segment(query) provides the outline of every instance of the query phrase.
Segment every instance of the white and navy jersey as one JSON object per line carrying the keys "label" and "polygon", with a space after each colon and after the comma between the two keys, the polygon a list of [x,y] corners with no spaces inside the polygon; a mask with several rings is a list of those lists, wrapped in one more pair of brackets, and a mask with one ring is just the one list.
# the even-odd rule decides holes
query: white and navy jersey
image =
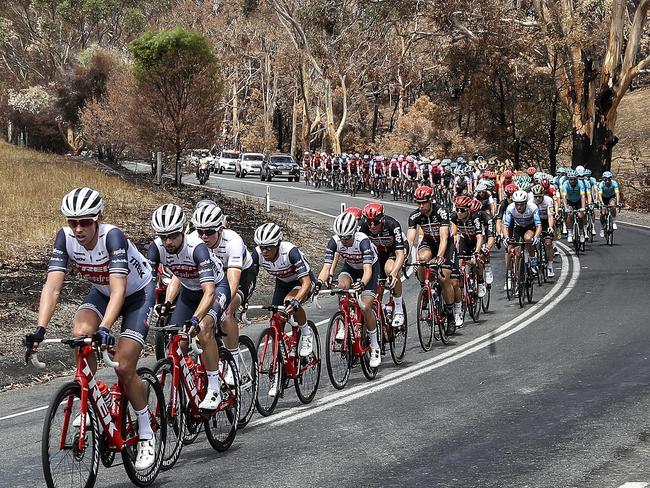
{"label": "white and navy jersey", "polygon": [[254,249],[252,255],[252,261],[254,265],[260,266],[266,270],[269,274],[275,277],[279,280],[288,283],[300,280],[303,277],[310,275],[311,269],[308,261],[305,256],[299,248],[290,242],[286,241],[281,241],[275,261],[266,260],[262,254],[259,246]]}
{"label": "white and navy jersey", "polygon": [[520,227],[539,226],[541,225],[540,213],[538,208],[534,203],[528,202],[523,213],[519,213],[516,208],[514,202],[509,204],[505,212],[503,223],[504,227],[512,227],[513,224]]}
{"label": "white and navy jersey", "polygon": [[180,279],[182,285],[189,290],[197,291],[201,290],[201,284],[210,282],[217,283],[223,279],[224,275],[223,267],[219,259],[213,257],[208,248],[196,234],[183,235],[183,245],[177,254],[168,253],[159,237],[154,240],[149,247],[148,254],[148,259],[155,276],[158,268],[158,264],[162,264],[177,277]]}
{"label": "white and navy jersey", "polygon": [[351,246],[344,246],[338,235],[333,236],[328,242],[326,254],[324,262],[327,264],[332,264],[334,258],[334,254],[338,252],[348,265],[355,269],[363,270],[363,265],[368,264],[373,265],[378,259],[376,248],[365,233],[356,232]]}
{"label": "white and navy jersey", "polygon": [[449,227],[449,216],[446,208],[440,206],[436,203],[433,203],[431,213],[427,216],[419,210],[416,210],[409,215],[408,222],[408,229],[417,229],[418,225],[422,230],[425,237],[433,238],[436,242],[440,240],[440,227]]}
{"label": "white and navy jersey", "polygon": [[[220,239],[216,246],[209,251],[220,260],[226,270],[233,268],[243,270],[248,269],[253,263],[251,255],[243,240],[238,233],[230,229],[223,228]],[[199,235],[194,232],[193,234]]]}
{"label": "white and navy jersey", "polygon": [[546,194],[541,202],[537,202],[537,206],[539,210],[541,220],[548,220],[549,212],[553,215],[554,209],[554,204],[553,199]]}
{"label": "white and navy jersey", "polygon": [[81,276],[95,285],[99,292],[106,296],[110,296],[110,290],[109,279],[110,275],[123,275],[127,277],[126,297],[144,288],[152,279],[151,267],[148,262],[138,250],[126,237],[120,229],[112,225],[100,223],[98,227],[98,241],[92,250],[88,250],[77,241],[72,230],[68,227],[63,228],[58,232],[47,271],[66,271],[70,259]]}

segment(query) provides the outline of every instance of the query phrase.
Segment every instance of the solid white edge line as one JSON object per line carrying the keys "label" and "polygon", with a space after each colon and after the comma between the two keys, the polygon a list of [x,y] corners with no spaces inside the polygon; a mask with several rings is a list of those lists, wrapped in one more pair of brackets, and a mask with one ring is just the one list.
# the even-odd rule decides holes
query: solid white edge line
{"label": "solid white edge line", "polygon": [[29,410],[16,413],[2,417],[0,417],[0,421],[6,420],[28,414],[47,409],[50,406],[48,405],[45,406],[37,407]]}
{"label": "solid white edge line", "polygon": [[619,488],[647,488],[650,483],[646,482],[627,482],[622,485],[621,484]]}
{"label": "solid white edge line", "polygon": [[617,223],[646,229],[650,229],[650,226],[624,221],[619,220]]}
{"label": "solid white edge line", "polygon": [[[580,274],[579,260],[564,244],[558,243],[565,253],[562,257],[564,265],[570,261],[567,256],[571,256],[572,272],[570,279],[568,274],[555,284],[551,290],[539,301],[525,312],[494,330],[482,336],[439,355],[402,369],[393,372],[371,384],[365,383],[343,391],[331,394],[316,401],[313,408],[306,410],[304,406],[291,408],[276,415],[255,420],[250,425],[255,426],[267,424],[280,425],[290,423],[381,390],[426,373],[462,358],[507,337],[512,334],[526,327],[546,314],[572,290]],[[560,289],[564,286],[568,279],[569,282],[562,292],[557,294]],[[548,307],[544,307],[545,303],[553,301]]]}

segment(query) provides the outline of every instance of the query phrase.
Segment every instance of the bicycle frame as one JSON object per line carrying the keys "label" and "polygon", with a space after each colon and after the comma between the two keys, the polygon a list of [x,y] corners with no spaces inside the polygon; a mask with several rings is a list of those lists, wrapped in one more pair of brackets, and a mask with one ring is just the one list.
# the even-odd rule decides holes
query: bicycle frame
{"label": "bicycle frame", "polygon": [[[277,372],[279,356],[279,347],[282,347],[282,355],[281,359],[282,363],[283,371],[287,378],[294,379],[298,376],[299,372],[297,365],[297,358],[290,358],[290,351],[297,346],[297,340],[298,326],[291,321],[292,333],[290,337],[284,332],[285,324],[289,321],[287,316],[279,311],[275,311],[270,320],[270,327],[273,331],[274,335],[273,348],[273,361],[271,373],[274,374]],[[268,342],[263,345],[262,357],[266,357]],[[261,362],[258,366],[260,375],[264,373]]]}
{"label": "bicycle frame", "polygon": [[[352,344],[353,352],[356,357],[361,357],[370,350],[369,346],[364,346],[361,339],[362,315],[361,309],[354,294],[356,292],[349,290],[339,290],[333,292],[340,295],[339,302],[339,311],[343,314],[345,326],[343,344],[347,344],[347,338],[352,324],[352,329],[354,334]],[[355,317],[351,316],[354,311]]]}

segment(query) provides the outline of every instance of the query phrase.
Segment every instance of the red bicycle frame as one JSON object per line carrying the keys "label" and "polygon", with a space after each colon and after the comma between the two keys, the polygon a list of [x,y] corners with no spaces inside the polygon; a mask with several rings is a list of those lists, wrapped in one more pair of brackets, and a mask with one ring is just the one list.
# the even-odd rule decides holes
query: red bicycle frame
{"label": "red bicycle frame", "polygon": [[[290,358],[290,351],[295,350],[297,346],[298,327],[295,323],[291,322],[292,332],[290,336],[284,331],[288,318],[284,313],[278,310],[273,310],[274,312],[270,319],[270,327],[273,331],[274,335],[273,344],[273,362],[271,372],[274,374],[277,370],[278,355],[280,346],[282,347],[283,371],[287,378],[295,379],[302,370],[298,372],[297,363],[297,357]],[[267,340],[264,344],[261,357],[266,357],[268,342]],[[261,362],[258,367],[260,375],[264,373]],[[305,365],[303,370],[306,370],[309,365]]]}
{"label": "red bicycle frame", "polygon": [[352,328],[354,335],[352,339],[353,352],[356,357],[361,357],[369,351],[369,346],[364,345],[361,339],[362,325],[362,314],[361,309],[354,295],[356,292],[349,290],[337,290],[332,293],[340,295],[339,302],[339,311],[343,314],[345,327],[343,343],[343,348],[347,343],[347,339],[350,329],[350,324],[352,324]]}

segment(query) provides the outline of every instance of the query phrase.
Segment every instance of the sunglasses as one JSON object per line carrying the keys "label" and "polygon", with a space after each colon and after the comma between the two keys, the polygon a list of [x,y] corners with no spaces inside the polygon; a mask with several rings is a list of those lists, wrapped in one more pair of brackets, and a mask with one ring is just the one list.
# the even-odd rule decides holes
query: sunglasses
{"label": "sunglasses", "polygon": [[269,252],[275,249],[275,246],[260,246],[260,250],[263,252]]}
{"label": "sunglasses", "polygon": [[206,236],[212,236],[216,234],[218,230],[214,229],[196,229],[199,236],[205,235]]}
{"label": "sunglasses", "polygon": [[178,231],[177,232],[173,232],[169,234],[158,234],[158,236],[162,241],[169,240],[174,240],[178,238],[181,234],[181,233],[182,232]]}
{"label": "sunglasses", "polygon": [[94,224],[98,219],[98,217],[91,217],[93,218],[73,219],[67,219],[67,222],[70,228],[75,228],[79,226],[84,227],[88,227]]}
{"label": "sunglasses", "polygon": [[456,209],[458,213],[464,213],[468,211],[468,208],[462,207]]}
{"label": "sunglasses", "polygon": [[543,195],[534,195],[534,198],[542,198],[545,196]]}
{"label": "sunglasses", "polygon": [[382,223],[382,219],[380,218],[372,220],[370,220],[368,221],[368,225],[371,226],[377,226],[381,224]]}

